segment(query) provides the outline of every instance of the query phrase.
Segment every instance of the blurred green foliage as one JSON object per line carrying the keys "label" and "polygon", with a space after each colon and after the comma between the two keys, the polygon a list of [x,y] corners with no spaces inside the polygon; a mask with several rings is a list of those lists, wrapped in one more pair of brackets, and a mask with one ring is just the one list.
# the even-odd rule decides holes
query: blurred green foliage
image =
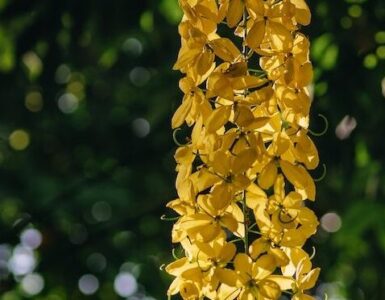
{"label": "blurred green foliage", "polygon": [[[98,1],[0,0],[0,296],[1,300],[16,300],[30,298],[43,300],[80,299],[121,299],[116,290],[132,299],[163,299],[171,279],[158,268],[171,260],[170,224],[161,222],[159,216],[166,212],[164,204],[175,196],[174,179],[173,143],[169,121],[182,96],[177,88],[180,75],[170,70],[180,47],[177,26],[181,16],[176,0],[142,1]],[[316,130],[323,127],[322,119],[317,118],[318,113],[324,114],[330,121],[330,132],[316,140],[322,158],[328,169],[327,178],[318,184],[318,200],[314,206],[323,225],[308,246],[316,246],[315,264],[324,270],[316,294],[328,293],[330,299],[385,299],[385,142],[385,2],[381,0],[356,0],[334,1],[311,1],[314,22],[305,32],[311,37],[315,76],[312,128]],[[36,228],[42,234],[42,242],[36,250],[24,249],[19,245],[29,245],[25,237],[27,228]],[[33,257],[34,263],[28,270],[17,271],[19,258]],[[339,230],[339,216],[343,224]]]}

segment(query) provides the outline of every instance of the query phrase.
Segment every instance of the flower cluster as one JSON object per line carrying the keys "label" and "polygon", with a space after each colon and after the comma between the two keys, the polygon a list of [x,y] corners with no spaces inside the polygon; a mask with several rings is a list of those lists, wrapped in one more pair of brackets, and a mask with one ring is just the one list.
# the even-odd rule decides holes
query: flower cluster
{"label": "flower cluster", "polygon": [[315,285],[320,269],[312,267],[311,258],[302,248],[308,238],[316,232],[318,221],[313,211],[306,207],[304,201],[315,201],[315,183],[308,171],[316,168],[319,163],[317,149],[308,135],[310,100],[308,87],[312,80],[313,71],[309,56],[309,40],[298,29],[310,23],[311,15],[305,0],[178,0],[184,15],[179,27],[181,38],[181,48],[174,68],[185,75],[180,81],[180,88],[184,94],[183,100],[172,119],[172,127],[177,131],[183,127],[192,130],[186,144],[180,144],[175,155],[178,173],[176,183],[178,198],[169,202],[168,206],[178,214],[172,233],[172,242],[180,244],[183,256],[166,266],[166,271],[175,277],[168,291],[168,296],[179,294],[184,300],[215,299],[268,300],[279,299],[283,292],[296,300],[315,299],[306,293]]}

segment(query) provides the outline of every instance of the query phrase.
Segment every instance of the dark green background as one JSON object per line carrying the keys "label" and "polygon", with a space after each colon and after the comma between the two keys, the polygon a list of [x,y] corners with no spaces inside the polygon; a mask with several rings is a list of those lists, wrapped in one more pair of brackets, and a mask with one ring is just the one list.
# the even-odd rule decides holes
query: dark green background
{"label": "dark green background", "polygon": [[[179,48],[177,26],[180,16],[176,0],[57,1],[49,0],[0,0],[0,244],[17,245],[24,226],[37,228],[43,234],[43,243],[35,252],[38,263],[36,271],[46,279],[43,291],[32,299],[122,299],[114,293],[113,282],[123,264],[138,277],[139,291],[132,299],[164,299],[170,278],[159,269],[159,265],[171,261],[170,223],[160,221],[159,216],[167,212],[164,205],[175,196],[173,154],[175,150],[170,125],[171,116],[181,99],[178,83],[180,74],[171,70]],[[313,263],[323,269],[318,292],[327,292],[330,299],[385,299],[385,122],[385,2],[381,0],[357,0],[335,1],[317,0],[312,2],[313,24],[304,30],[313,42],[313,60],[316,72],[311,127],[316,131],[322,131],[323,121],[316,114],[321,113],[328,118],[330,125],[328,133],[314,140],[318,146],[322,162],[327,165],[327,177],[318,184],[318,197],[314,208],[320,218],[327,212],[335,212],[342,217],[342,228],[334,234],[321,230],[311,242],[318,249]],[[0,300],[15,300],[28,298],[19,283],[22,278],[15,278],[11,274],[0,279]],[[78,279],[85,274],[94,274],[100,281],[100,290],[92,296],[83,296],[78,289]],[[358,125],[347,140],[339,140],[335,134],[335,128],[346,115],[354,116]],[[30,145],[23,151],[16,151],[9,145],[9,135],[17,129],[25,130],[30,136]],[[26,96],[32,92],[39,92],[44,103],[40,111],[32,112],[25,106]],[[58,106],[60,97],[68,92],[76,95],[75,103],[71,113],[64,113]],[[108,263],[105,268],[97,268],[86,261],[94,253],[102,254]],[[141,125],[150,125],[150,133],[145,136]],[[323,172],[320,168],[313,173],[316,177]],[[15,221],[26,223],[15,227]]]}

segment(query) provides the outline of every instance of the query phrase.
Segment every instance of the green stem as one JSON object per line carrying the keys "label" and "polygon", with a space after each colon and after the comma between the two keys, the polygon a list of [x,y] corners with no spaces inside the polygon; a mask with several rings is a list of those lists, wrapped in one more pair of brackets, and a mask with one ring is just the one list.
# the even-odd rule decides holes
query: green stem
{"label": "green stem", "polygon": [[[243,197],[242,201],[244,220],[244,231],[245,229],[244,238],[244,250],[246,254],[248,254],[249,242],[248,236],[249,230],[248,225],[249,227],[249,222],[247,213],[246,196],[246,192],[244,189],[243,193]],[[245,62],[248,66],[248,49],[246,45],[247,33],[247,14],[246,9],[244,9],[243,14],[243,24],[244,28],[243,43],[243,47],[242,52],[244,59]],[[245,98],[248,92],[246,88],[244,91],[244,96]]]}
{"label": "green stem", "polygon": [[247,208],[246,201],[246,193],[244,190],[243,195],[242,204],[243,208],[244,222],[244,231],[245,229],[244,238],[244,250],[247,255],[248,253],[249,244],[248,233],[249,233],[248,222]]}
{"label": "green stem", "polygon": [[248,232],[253,233],[258,235],[262,235],[260,232],[252,230],[249,229]]}

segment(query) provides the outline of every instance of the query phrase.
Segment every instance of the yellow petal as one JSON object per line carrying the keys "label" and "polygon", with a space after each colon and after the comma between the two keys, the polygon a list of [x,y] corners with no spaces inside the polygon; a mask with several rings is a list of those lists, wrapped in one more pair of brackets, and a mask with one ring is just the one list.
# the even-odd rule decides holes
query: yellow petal
{"label": "yellow petal", "polygon": [[273,273],[273,272],[276,268],[276,264],[275,260],[273,256],[268,254],[266,254],[257,259],[257,260],[253,265],[252,269],[252,273],[253,277],[257,280],[261,280]]}
{"label": "yellow petal", "polygon": [[270,229],[272,224],[271,223],[270,217],[268,213],[267,213],[264,205],[259,205],[254,211],[256,221],[261,232],[268,232]]}
{"label": "yellow petal", "polygon": [[319,162],[319,157],[317,149],[312,140],[305,134],[303,134],[298,140],[295,149],[295,154],[301,162],[302,162],[306,165],[307,169],[313,170],[314,169],[318,166]]}
{"label": "yellow petal", "polygon": [[239,206],[235,203],[234,202],[228,207],[227,212],[229,213],[234,217],[237,222],[237,228],[235,232],[233,232],[233,234],[239,237],[243,238],[245,235],[245,228],[243,224],[244,222],[244,217],[243,212]]}
{"label": "yellow petal", "polygon": [[215,274],[217,276],[218,276],[219,281],[227,285],[232,287],[236,287],[237,286],[239,281],[239,277],[235,271],[233,270],[227,269],[217,268]]}
{"label": "yellow petal", "polygon": [[253,164],[257,157],[257,155],[256,150],[248,148],[250,149],[246,149],[235,156],[231,164],[232,173],[235,174],[240,174],[246,171]]}
{"label": "yellow petal", "polygon": [[287,208],[300,208],[302,204],[302,199],[301,195],[295,192],[291,192],[284,198],[283,203],[283,205]]}
{"label": "yellow petal", "polygon": [[254,50],[258,50],[265,36],[266,26],[265,27],[266,24],[264,20],[262,20],[254,23],[250,30],[247,34],[246,40],[247,44],[250,48]]}
{"label": "yellow petal", "polygon": [[211,192],[211,196],[209,197],[208,201],[216,211],[221,211],[226,209],[230,203],[232,199],[233,195],[232,191],[228,184],[224,182],[221,183],[217,185],[215,185]]}
{"label": "yellow petal", "polygon": [[244,5],[243,0],[230,0],[230,2],[227,14],[227,23],[230,28],[232,28],[236,26],[241,20],[243,15],[244,9]]}
{"label": "yellow petal", "polygon": [[174,276],[180,276],[183,271],[185,271],[188,266],[188,259],[185,257],[184,257],[173,262],[166,266],[165,271],[166,269],[166,272]]}
{"label": "yellow petal", "polygon": [[299,211],[297,218],[298,220],[301,224],[313,227],[315,232],[315,229],[318,225],[319,223],[317,217],[314,212],[310,209],[306,207],[302,207]]}
{"label": "yellow petal", "polygon": [[247,0],[245,0],[246,6],[248,11],[250,15],[253,19],[259,18],[263,18],[265,13],[265,9],[264,6],[263,1]]}
{"label": "yellow petal", "polygon": [[279,174],[276,179],[275,183],[274,184],[274,195],[277,200],[277,201],[282,202],[285,196],[285,182],[284,178],[282,174]]}
{"label": "yellow petal", "polygon": [[238,253],[234,260],[234,266],[236,271],[239,272],[248,273],[246,274],[252,275],[252,259],[247,255],[243,253]]}
{"label": "yellow petal", "polygon": [[220,252],[220,254],[219,258],[221,262],[227,263],[233,258],[236,253],[236,247],[234,243],[228,243],[224,245]]}
{"label": "yellow petal", "polygon": [[267,197],[265,192],[255,184],[253,182],[247,189],[246,198],[246,202],[248,207],[252,209],[254,209],[259,205],[266,205],[267,201]]}
{"label": "yellow petal", "polygon": [[268,150],[269,154],[273,156],[279,156],[281,155],[288,150],[291,144],[291,141],[288,135],[284,132],[281,132],[274,134],[273,140],[271,145]]}
{"label": "yellow petal", "polygon": [[215,55],[210,51],[205,51],[203,52],[197,56],[197,60],[193,69],[188,70],[188,74],[190,74],[189,70],[190,71],[192,71],[191,74],[198,86],[202,81],[206,80],[209,75],[213,70],[215,66],[214,62],[215,58]]}
{"label": "yellow petal", "polygon": [[186,281],[182,283],[180,287],[180,293],[183,299],[186,300],[190,300],[199,299],[199,291],[192,281],[188,281],[187,283]]}
{"label": "yellow petal", "polygon": [[287,179],[293,184],[296,189],[296,191],[302,195],[303,199],[315,200],[315,185],[313,180],[310,176],[308,172],[301,166],[296,166],[281,159],[280,164],[282,171]]}
{"label": "yellow petal", "polygon": [[244,75],[246,76],[243,76],[235,78],[231,81],[232,83],[233,88],[236,90],[241,90],[255,88],[259,87],[263,85],[267,82],[267,80],[259,77],[248,75]]}
{"label": "yellow petal", "polygon": [[312,83],[313,77],[313,68],[311,63],[309,62],[308,62],[296,68],[295,73],[296,86],[300,88],[305,87],[306,87]]}
{"label": "yellow petal", "polygon": [[310,10],[308,6],[304,0],[290,0],[290,2],[294,4],[296,8],[296,12],[295,16],[296,20],[299,24],[305,25],[305,26],[310,24],[311,19],[311,15]]}
{"label": "yellow petal", "polygon": [[174,156],[175,159],[178,164],[191,164],[193,161],[195,157],[195,156],[192,151],[191,148],[187,147],[179,147],[176,152]]}
{"label": "yellow petal", "polygon": [[224,76],[222,75],[224,74],[212,73],[208,79],[207,84],[207,88],[208,90],[206,94],[207,97],[210,98],[218,96],[225,99],[233,101],[234,97],[234,92],[229,79]]}
{"label": "yellow petal", "polygon": [[217,22],[218,24],[223,21],[226,16],[228,10],[229,4],[229,0],[223,0],[219,2],[219,6]]}
{"label": "yellow petal", "polygon": [[250,108],[250,107],[243,105],[237,105],[235,108],[234,119],[234,123],[242,127],[246,127],[250,125],[254,120],[254,116]]}
{"label": "yellow petal", "polygon": [[230,155],[226,153],[223,151],[216,151],[213,156],[212,162],[210,164],[213,168],[214,172],[221,175],[225,177],[230,173],[231,169],[231,162],[230,164],[231,159]]}
{"label": "yellow petal", "polygon": [[176,111],[173,116],[172,121],[172,127],[173,129],[178,127],[182,125],[190,111],[192,104],[192,102],[191,97],[186,97],[182,103]]}
{"label": "yellow petal", "polygon": [[249,178],[246,175],[242,174],[235,174],[237,175],[233,176],[232,184],[236,191],[247,189],[251,182]]}
{"label": "yellow petal", "polygon": [[281,249],[277,248],[271,248],[269,252],[274,258],[277,265],[277,266],[281,266],[279,267],[286,265],[290,262],[290,259],[288,257]]}
{"label": "yellow petal", "polygon": [[302,234],[301,229],[303,227],[300,227],[300,229],[287,229],[281,241],[281,245],[285,247],[302,247],[304,244],[307,238],[307,237]]}
{"label": "yellow petal", "polygon": [[289,290],[293,289],[294,286],[295,288],[295,280],[292,278],[287,276],[275,275],[271,275],[270,277],[269,275],[269,280],[273,281],[278,284],[278,285],[281,289],[282,290]]}
{"label": "yellow petal", "polygon": [[171,296],[172,295],[177,295],[175,294],[179,293],[179,288],[181,283],[181,279],[178,277],[174,279],[172,283],[171,283],[169,288],[167,292],[167,295]]}
{"label": "yellow petal", "polygon": [[230,231],[234,233],[236,232],[238,227],[238,223],[236,219],[230,214],[224,214],[220,219],[220,224],[226,228]]}
{"label": "yellow petal", "polygon": [[289,257],[291,262],[287,265],[282,267],[282,273],[286,276],[294,276],[295,273],[300,274],[301,272],[298,267],[301,263],[301,270],[302,270],[306,273],[310,271],[312,266],[309,256],[303,249],[297,248],[287,248],[286,247],[285,252]]}
{"label": "yellow petal", "polygon": [[194,264],[193,267],[191,267],[186,270],[182,273],[182,278],[183,278],[190,281],[195,282],[197,283],[201,281],[202,277],[202,272],[200,266],[199,266],[196,264]]}
{"label": "yellow petal", "polygon": [[194,81],[189,77],[183,77],[179,82],[179,86],[181,90],[182,90],[184,94],[188,94],[195,86]]}
{"label": "yellow petal", "polygon": [[215,54],[216,55],[224,61],[229,62],[233,62],[237,60],[241,55],[241,53],[239,50],[233,43],[230,39],[226,38],[221,38],[210,41],[209,45],[213,50]]}
{"label": "yellow petal", "polygon": [[258,178],[258,183],[261,188],[265,189],[265,190],[269,188],[273,185],[275,180],[277,176],[277,168],[275,162],[276,161],[272,161],[266,165],[263,169]]}
{"label": "yellow petal", "polygon": [[279,113],[275,113],[274,115],[270,117],[269,122],[265,123],[266,124],[262,127],[258,128],[258,132],[265,133],[265,134],[274,135],[274,133],[282,131],[281,130],[282,120],[280,115]]}
{"label": "yellow petal", "polygon": [[293,44],[293,39],[291,34],[289,30],[285,28],[282,24],[275,22],[268,21],[266,28],[267,35],[270,41],[271,48],[275,51],[287,51],[292,48]]}
{"label": "yellow petal", "polygon": [[186,203],[182,202],[180,199],[176,199],[167,203],[167,207],[172,209],[180,215],[183,215],[188,213],[188,208],[189,208]]}
{"label": "yellow petal", "polygon": [[200,192],[210,187],[221,180],[218,176],[215,175],[210,173],[206,168],[203,168],[197,172],[193,173],[190,177],[191,180],[194,186],[198,192]]}
{"label": "yellow petal", "polygon": [[278,299],[281,295],[281,290],[278,284],[273,281],[269,280],[264,280],[259,284],[260,290],[261,295],[262,295],[268,299],[271,299],[278,300]]}
{"label": "yellow petal", "polygon": [[265,239],[261,238],[260,238],[256,240],[250,245],[249,250],[250,256],[254,259],[255,259],[261,255],[262,253],[266,252],[269,247],[268,248],[268,243]]}
{"label": "yellow petal", "polygon": [[189,236],[194,237],[199,241],[205,242],[209,242],[215,239],[221,232],[221,228],[218,226],[213,225],[211,226],[203,226],[198,230],[192,230],[188,231]]}
{"label": "yellow petal", "polygon": [[320,272],[320,268],[315,268],[305,275],[300,281],[300,289],[307,290],[313,288],[319,276]]}
{"label": "yellow petal", "polygon": [[174,70],[178,70],[182,69],[192,63],[202,51],[203,50],[198,47],[194,48],[182,47],[179,53],[177,61],[173,67]]}
{"label": "yellow petal", "polygon": [[232,287],[225,284],[221,284],[218,290],[217,296],[218,297],[214,299],[220,299],[233,300],[237,298],[239,294],[239,288],[237,287]]}
{"label": "yellow petal", "polygon": [[231,106],[220,106],[212,112],[212,113],[207,120],[206,124],[206,128],[208,133],[213,133],[223,126],[228,122],[232,110]]}

